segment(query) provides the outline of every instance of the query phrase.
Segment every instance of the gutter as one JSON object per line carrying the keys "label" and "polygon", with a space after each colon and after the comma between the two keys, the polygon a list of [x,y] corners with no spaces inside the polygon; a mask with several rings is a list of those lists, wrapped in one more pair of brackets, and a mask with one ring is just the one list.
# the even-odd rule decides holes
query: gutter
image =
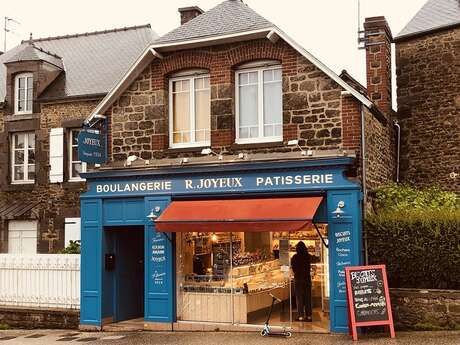
{"label": "gutter", "polygon": [[398,36],[394,38],[393,39],[393,43],[399,43],[408,40],[413,39],[430,34],[445,30],[447,30],[460,26],[460,22],[450,24],[436,27],[425,30],[420,31],[403,35]]}
{"label": "gutter", "polygon": [[100,100],[107,95],[105,94],[107,93],[96,93],[94,94],[87,94],[71,96],[47,97],[49,98],[38,98],[37,101],[43,104],[58,103],[65,103],[83,100],[85,101],[94,100]]}
{"label": "gutter", "polygon": [[400,179],[400,151],[401,133],[401,128],[397,120],[394,121],[394,126],[397,127],[397,153],[396,172],[396,182],[399,183]]}

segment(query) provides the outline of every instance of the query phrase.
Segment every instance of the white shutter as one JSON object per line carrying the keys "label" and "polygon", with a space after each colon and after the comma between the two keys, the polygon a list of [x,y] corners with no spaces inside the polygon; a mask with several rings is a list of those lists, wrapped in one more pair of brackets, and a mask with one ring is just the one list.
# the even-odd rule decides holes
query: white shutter
{"label": "white shutter", "polygon": [[66,247],[70,244],[70,240],[74,241],[79,240],[80,240],[80,218],[65,218],[65,247]]}
{"label": "white shutter", "polygon": [[50,134],[49,154],[50,160],[50,182],[53,183],[63,182],[64,168],[64,128],[52,128]]}
{"label": "white shutter", "polygon": [[37,221],[10,221],[8,225],[8,253],[13,254],[37,254]]}

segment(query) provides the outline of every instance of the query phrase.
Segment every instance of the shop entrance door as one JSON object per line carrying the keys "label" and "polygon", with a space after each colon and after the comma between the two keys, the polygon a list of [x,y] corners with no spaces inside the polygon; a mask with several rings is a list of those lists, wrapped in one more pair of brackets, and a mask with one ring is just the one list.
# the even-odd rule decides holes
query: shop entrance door
{"label": "shop entrance door", "polygon": [[[288,243],[291,277],[292,281],[291,288],[291,314],[292,326],[293,330],[317,331],[329,332],[329,255],[327,246],[328,228],[326,224],[320,224],[316,229],[314,225],[304,231],[290,232]],[[307,249],[309,256],[311,270],[310,270],[311,284],[300,283],[296,284],[295,270],[293,266],[293,258],[300,243]],[[295,260],[298,261],[294,265],[299,266],[299,260]],[[300,260],[303,266],[305,260]]]}
{"label": "shop entrance door", "polygon": [[112,234],[114,241],[114,253],[115,259],[114,268],[114,321],[116,322],[143,317],[144,313],[144,227],[134,227],[132,228],[125,228],[113,230]]}

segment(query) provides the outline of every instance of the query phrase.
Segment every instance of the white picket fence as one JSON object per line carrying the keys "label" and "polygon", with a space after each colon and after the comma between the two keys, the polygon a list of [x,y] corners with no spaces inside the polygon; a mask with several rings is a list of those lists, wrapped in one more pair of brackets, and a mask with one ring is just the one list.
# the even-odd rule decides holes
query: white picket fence
{"label": "white picket fence", "polygon": [[43,307],[52,308],[80,309],[80,255],[76,254],[38,254],[32,255],[0,254],[0,306]]}

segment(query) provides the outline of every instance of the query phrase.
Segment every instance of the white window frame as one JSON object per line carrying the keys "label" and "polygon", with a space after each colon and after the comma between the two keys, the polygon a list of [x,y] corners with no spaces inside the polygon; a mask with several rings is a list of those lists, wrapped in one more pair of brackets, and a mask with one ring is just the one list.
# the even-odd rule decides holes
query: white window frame
{"label": "white window frame", "polygon": [[80,176],[76,177],[72,177],[72,167],[73,163],[81,163],[82,167],[82,173],[86,173],[87,169],[87,164],[86,162],[82,162],[79,160],[73,160],[72,149],[74,146],[78,147],[78,143],[77,145],[73,145],[72,140],[72,136],[73,132],[80,132],[81,129],[74,128],[69,130],[68,149],[68,158],[69,166],[68,164],[69,179],[68,177],[69,182],[74,182],[85,181],[85,179],[80,177]]}
{"label": "white window frame", "polygon": [[70,243],[71,239],[73,241],[81,241],[81,218],[76,218],[71,217],[73,218],[65,218],[64,235],[64,247],[67,247]]}
{"label": "white window frame", "polygon": [[[14,95],[14,109],[15,115],[32,114],[33,112],[33,74],[31,73],[22,73],[15,76]],[[32,87],[32,100],[31,107],[29,110],[19,111],[18,109],[19,93],[19,79],[21,78],[25,78],[25,84],[24,101],[25,109],[27,108],[27,104],[29,100],[28,98],[28,94],[27,90]],[[32,78],[32,84],[29,88],[28,81],[27,83],[28,78]]]}
{"label": "white window frame", "polygon": [[[273,136],[267,137],[263,136],[264,130],[264,93],[263,72],[265,71],[278,69],[282,70],[282,66],[279,64],[267,66],[250,68],[241,68],[235,72],[235,124],[236,128],[235,131],[236,135],[235,142],[238,144],[265,143],[272,142],[283,142],[283,134],[280,136]],[[240,74],[250,73],[253,72],[258,72],[258,130],[259,136],[256,138],[240,138],[239,135],[240,109],[239,96],[239,82]],[[283,129],[283,115],[281,112],[281,132]],[[252,66],[249,64],[245,66]]]}
{"label": "white window frame", "polygon": [[[11,170],[10,168],[11,174],[11,184],[31,184],[35,183],[35,179],[30,181],[28,178],[28,167],[29,153],[28,155],[29,150],[28,148],[29,134],[33,134],[35,136],[35,132],[17,132],[11,134],[10,138],[11,142],[10,149],[11,147]],[[16,135],[24,135],[24,148],[22,149],[24,152],[23,167],[24,175],[24,179],[20,180],[15,180],[14,167],[20,164],[15,164],[15,151],[20,151],[15,149],[15,145],[14,136]],[[34,154],[36,151],[36,143],[35,141]],[[35,167],[36,167],[36,162],[34,163]],[[36,169],[35,172],[36,175]]]}
{"label": "white window frame", "polygon": [[[21,254],[28,255],[37,253],[38,231],[38,221],[13,221],[8,222],[8,253],[17,255]],[[24,243],[26,239],[31,239],[34,245],[32,251],[32,252],[25,250],[27,249]],[[24,223],[31,225],[30,229],[28,228],[21,228],[17,225],[24,225]],[[13,233],[17,233],[17,237],[13,239],[11,235]],[[34,237],[28,237],[27,234],[30,235],[34,232]],[[13,248],[18,249],[13,252]],[[17,242],[13,244],[13,240]]]}
{"label": "white window frame", "polygon": [[[175,77],[169,78],[169,148],[179,148],[200,147],[211,146],[210,133],[209,134],[209,140],[202,141],[198,142],[195,141],[195,124],[196,120],[195,115],[195,79],[206,78],[210,78],[209,73],[203,73],[191,71],[190,72],[186,72]],[[189,80],[190,90],[189,92],[190,96],[189,102],[190,101],[189,107],[190,111],[190,133],[191,139],[189,143],[174,143],[173,132],[174,127],[173,126],[173,83],[177,81],[182,81],[185,80]],[[209,118],[209,132],[211,128],[211,115]],[[209,85],[209,92],[211,96],[211,85]]]}

